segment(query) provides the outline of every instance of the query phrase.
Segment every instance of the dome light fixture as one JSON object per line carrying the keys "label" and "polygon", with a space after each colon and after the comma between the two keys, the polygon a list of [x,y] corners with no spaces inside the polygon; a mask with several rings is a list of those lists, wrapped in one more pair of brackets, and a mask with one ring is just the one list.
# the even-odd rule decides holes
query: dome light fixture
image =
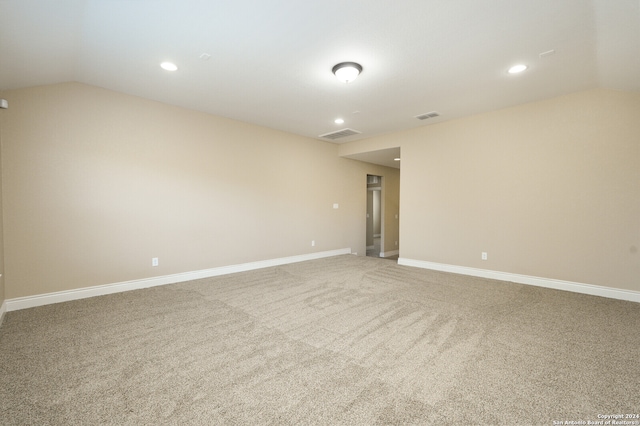
{"label": "dome light fixture", "polygon": [[353,62],[345,62],[337,64],[333,67],[332,71],[339,80],[348,83],[356,79],[362,71],[362,67],[360,64]]}

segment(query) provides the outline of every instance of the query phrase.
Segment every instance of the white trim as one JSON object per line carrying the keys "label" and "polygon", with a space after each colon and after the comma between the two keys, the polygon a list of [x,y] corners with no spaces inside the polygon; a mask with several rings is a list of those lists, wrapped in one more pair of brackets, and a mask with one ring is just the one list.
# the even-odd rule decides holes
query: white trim
{"label": "white trim", "polygon": [[259,261],[176,274],[103,285],[31,296],[9,299],[5,301],[7,311],[13,311],[51,304],[128,291],[205,278],[288,264],[334,256],[352,253],[350,248],[340,249],[281,258]]}
{"label": "white trim", "polygon": [[399,258],[398,264],[401,265],[454,273],[473,276],[512,282],[549,288],[604,297],[635,302],[640,303],[640,292],[574,282],[510,273],[437,263],[403,258]]}
{"label": "white trim", "polygon": [[389,257],[394,256],[399,254],[399,250],[394,250],[392,251],[380,252],[380,257]]}
{"label": "white trim", "polygon": [[2,325],[4,318],[4,316],[7,310],[7,305],[6,301],[2,301],[4,302],[0,305],[0,326]]}

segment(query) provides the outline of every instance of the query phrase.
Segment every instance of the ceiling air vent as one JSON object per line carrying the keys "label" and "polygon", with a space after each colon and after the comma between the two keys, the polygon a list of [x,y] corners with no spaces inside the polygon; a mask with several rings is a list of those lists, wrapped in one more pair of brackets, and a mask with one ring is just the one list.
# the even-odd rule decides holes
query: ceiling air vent
{"label": "ceiling air vent", "polygon": [[418,120],[422,120],[438,117],[441,115],[437,112],[433,111],[434,112],[430,112],[423,114],[415,116],[415,118],[420,119]]}
{"label": "ceiling air vent", "polygon": [[319,136],[319,137],[327,139],[334,140],[358,134],[362,133],[361,132],[351,129],[347,128],[345,129],[340,130],[320,135]]}

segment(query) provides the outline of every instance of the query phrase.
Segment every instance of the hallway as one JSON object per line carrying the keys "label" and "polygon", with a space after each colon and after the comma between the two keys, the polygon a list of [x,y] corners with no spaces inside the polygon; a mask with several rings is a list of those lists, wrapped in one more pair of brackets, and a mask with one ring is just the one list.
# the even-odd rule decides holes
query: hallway
{"label": "hallway", "polygon": [[380,256],[381,250],[381,238],[379,237],[374,237],[374,244],[372,248],[370,247],[372,246],[367,247],[366,254],[367,257],[373,257],[380,258],[397,261],[400,255],[396,255],[387,257],[382,257]]}

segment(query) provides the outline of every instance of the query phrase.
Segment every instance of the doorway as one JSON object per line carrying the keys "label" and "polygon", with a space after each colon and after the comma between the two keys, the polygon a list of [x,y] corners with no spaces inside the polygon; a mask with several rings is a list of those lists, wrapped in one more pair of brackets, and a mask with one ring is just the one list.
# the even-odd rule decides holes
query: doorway
{"label": "doorway", "polygon": [[366,227],[366,256],[379,258],[382,250],[384,238],[383,231],[384,229],[383,222],[384,224],[382,204],[382,176],[372,175],[367,175],[367,204]]}

